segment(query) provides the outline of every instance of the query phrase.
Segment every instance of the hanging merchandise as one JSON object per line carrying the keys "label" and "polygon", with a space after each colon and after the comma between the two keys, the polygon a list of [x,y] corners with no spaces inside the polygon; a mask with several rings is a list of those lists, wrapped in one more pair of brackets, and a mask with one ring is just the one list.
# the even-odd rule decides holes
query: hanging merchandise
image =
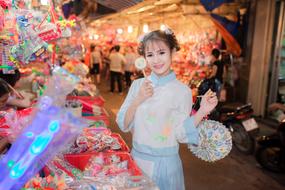
{"label": "hanging merchandise", "polygon": [[[13,0],[10,5],[5,6],[5,1],[0,1],[1,5],[12,9],[5,9],[5,13],[1,7],[0,14],[0,43],[3,44],[0,57],[1,61],[2,69],[6,69],[4,73],[8,73],[9,66],[14,67],[19,67],[19,63],[26,64],[37,59],[48,49],[48,44],[45,42],[50,42],[63,37],[70,37],[72,32],[70,28],[76,26],[76,17],[72,16],[69,20],[64,20],[56,14],[52,1],[49,1],[49,6],[48,13],[44,14],[38,11],[29,10],[25,8],[30,4],[23,1],[17,1]],[[52,48],[52,63],[55,63],[55,48]]]}
{"label": "hanging merchandise", "polygon": [[4,74],[13,73],[14,67],[18,66],[18,61],[14,58],[11,55],[10,50],[18,41],[18,37],[16,27],[16,21],[15,12],[13,11],[8,11],[8,9],[5,9],[5,11],[3,15],[3,19],[1,19],[3,22],[3,27],[1,31],[0,29],[0,50],[1,56],[0,54],[1,70],[2,68]]}
{"label": "hanging merchandise", "polygon": [[0,0],[0,6],[4,9],[5,9],[11,6],[11,0]]}
{"label": "hanging merchandise", "polygon": [[37,31],[40,38],[41,37],[46,42],[58,39],[62,37],[69,37],[71,36],[71,32],[70,28],[76,26],[76,18],[75,16],[71,16],[68,20],[63,19],[62,16],[58,16],[56,13],[54,8],[52,4],[51,4],[47,14],[46,15],[42,21],[36,28]]}
{"label": "hanging merchandise", "polygon": [[39,37],[46,41],[46,42],[54,40],[61,38],[61,35],[62,31],[60,27],[60,26],[55,24],[57,19],[56,14],[53,7],[54,6],[50,6],[48,13],[45,16],[41,23],[36,27],[36,31],[37,31]]}
{"label": "hanging merchandise", "polygon": [[0,7],[0,31],[2,31],[4,27],[4,12],[3,8]]}
{"label": "hanging merchandise", "polygon": [[67,185],[65,184],[66,174],[65,176],[64,174],[60,176],[56,175],[49,175],[43,178],[39,177],[35,177],[30,180],[24,187],[25,188],[21,188],[21,190],[33,190],[37,189],[50,190],[62,190],[67,189]]}
{"label": "hanging merchandise", "polygon": [[36,33],[32,26],[29,22],[29,18],[26,17],[28,16],[20,15],[16,17],[17,27],[18,25],[19,39],[19,43],[11,48],[11,55],[19,60],[24,64],[28,64],[29,62],[34,60],[38,57],[43,53],[44,53],[47,48],[48,44],[43,41]]}
{"label": "hanging merchandise", "polygon": [[17,64],[18,63],[11,60],[13,60],[10,54],[10,50],[11,46],[8,41],[4,42],[6,41],[2,40],[1,47],[0,46],[1,56],[1,69],[2,69],[4,74],[8,74],[14,71],[15,64]]}

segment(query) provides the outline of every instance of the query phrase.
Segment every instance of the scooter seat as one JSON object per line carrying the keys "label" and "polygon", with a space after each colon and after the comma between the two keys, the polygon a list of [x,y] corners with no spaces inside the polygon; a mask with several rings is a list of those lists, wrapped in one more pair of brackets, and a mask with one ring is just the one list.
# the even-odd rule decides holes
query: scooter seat
{"label": "scooter seat", "polygon": [[244,105],[243,103],[230,103],[228,104],[222,105],[220,109],[220,112],[223,113],[234,112],[236,111],[238,107],[240,107]]}

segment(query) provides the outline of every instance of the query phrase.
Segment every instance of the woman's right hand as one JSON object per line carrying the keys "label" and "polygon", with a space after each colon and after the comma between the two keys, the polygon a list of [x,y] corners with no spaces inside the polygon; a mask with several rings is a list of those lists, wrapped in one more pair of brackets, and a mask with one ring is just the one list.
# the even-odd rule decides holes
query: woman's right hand
{"label": "woman's right hand", "polygon": [[153,90],[152,82],[150,80],[146,79],[145,80],[142,85],[140,89],[137,97],[137,101],[140,103],[144,102],[147,99],[152,96],[154,91]]}

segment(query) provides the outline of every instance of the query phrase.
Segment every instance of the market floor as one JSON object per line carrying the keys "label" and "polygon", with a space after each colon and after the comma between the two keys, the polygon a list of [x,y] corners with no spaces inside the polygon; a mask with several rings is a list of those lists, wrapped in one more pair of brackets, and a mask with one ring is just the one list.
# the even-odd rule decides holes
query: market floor
{"label": "market floor", "polygon": [[[208,163],[198,159],[188,150],[186,145],[180,145],[180,153],[183,164],[186,190],[269,190],[285,190],[285,174],[277,174],[262,170],[257,164],[253,155],[246,156],[240,153],[235,149],[232,150],[229,156],[220,161],[213,163]],[[111,94],[109,91],[109,82],[103,81],[99,87],[100,93],[106,101],[105,106],[110,115],[111,121],[111,125],[110,127],[112,131],[120,133],[131,149],[131,133],[122,133],[117,126],[115,122],[115,116],[126,95],[120,95],[117,93]]]}

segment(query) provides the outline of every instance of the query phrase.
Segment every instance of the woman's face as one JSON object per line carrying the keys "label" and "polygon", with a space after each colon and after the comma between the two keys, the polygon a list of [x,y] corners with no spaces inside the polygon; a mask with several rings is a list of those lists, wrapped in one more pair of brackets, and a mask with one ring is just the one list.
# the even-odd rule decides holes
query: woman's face
{"label": "woman's face", "polygon": [[149,66],[154,73],[159,76],[166,76],[170,71],[170,67],[172,59],[172,55],[170,50],[168,46],[165,43],[165,42],[158,40],[153,40],[155,41],[150,41],[146,43],[145,54],[145,58]]}
{"label": "woman's face", "polygon": [[6,105],[6,101],[7,102],[9,97],[9,93],[6,94],[0,97],[0,108],[2,108]]}

